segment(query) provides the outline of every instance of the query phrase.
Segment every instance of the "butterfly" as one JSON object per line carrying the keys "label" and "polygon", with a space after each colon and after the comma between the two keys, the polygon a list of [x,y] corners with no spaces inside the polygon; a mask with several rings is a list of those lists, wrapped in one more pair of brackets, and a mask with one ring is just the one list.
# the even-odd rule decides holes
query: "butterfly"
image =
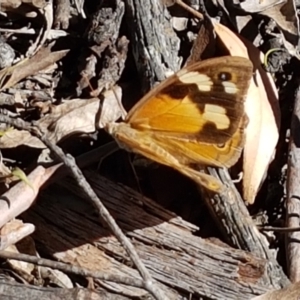
{"label": "butterfly", "polygon": [[112,135],[120,147],[128,151],[136,153],[156,162],[173,168],[192,179],[202,186],[211,191],[220,193],[224,190],[224,186],[217,178],[199,171],[199,166],[210,166],[224,168],[228,168],[234,165],[241,155],[245,139],[245,129],[247,125],[247,118],[244,107],[244,103],[253,73],[252,63],[247,58],[226,56],[194,63],[185,67],[159,84],[147,93],[129,112],[124,122],[116,123],[108,123],[105,127],[108,133]]}

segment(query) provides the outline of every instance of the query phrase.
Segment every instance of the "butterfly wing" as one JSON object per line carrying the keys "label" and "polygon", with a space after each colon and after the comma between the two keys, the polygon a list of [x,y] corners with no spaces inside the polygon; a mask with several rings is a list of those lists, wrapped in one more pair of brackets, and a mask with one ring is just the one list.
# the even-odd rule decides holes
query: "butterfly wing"
{"label": "butterfly wing", "polygon": [[252,74],[252,65],[250,61],[241,57],[223,57],[219,58],[211,59],[188,66],[163,82],[147,94],[129,113],[126,121],[133,128],[138,130],[149,131],[154,134],[162,135],[166,138],[174,138],[182,140],[195,141],[212,144],[216,143],[222,144],[229,140],[241,125],[245,124],[240,120],[244,118],[244,100]]}
{"label": "butterfly wing", "polygon": [[244,131],[247,121],[244,110],[244,102],[252,74],[252,65],[250,61],[241,57],[223,57],[208,60],[191,65],[183,69],[163,82],[151,91],[135,105],[128,115],[126,122],[131,128],[151,136],[152,140],[177,158],[181,164],[186,165],[197,163],[208,165],[224,167],[230,167],[237,161],[240,156],[244,142]]}

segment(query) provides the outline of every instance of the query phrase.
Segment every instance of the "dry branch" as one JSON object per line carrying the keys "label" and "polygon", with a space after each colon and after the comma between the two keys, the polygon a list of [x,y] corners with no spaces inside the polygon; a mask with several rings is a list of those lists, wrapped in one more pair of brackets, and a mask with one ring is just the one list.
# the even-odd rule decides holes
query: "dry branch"
{"label": "dry branch", "polygon": [[173,72],[180,69],[181,60],[178,55],[180,44],[179,38],[176,35],[170,23],[170,15],[167,9],[163,4],[162,1],[140,0],[126,0],[126,12],[127,22],[131,36],[131,42],[134,56],[141,81],[143,90],[147,91],[158,81],[165,80],[167,72]]}
{"label": "dry branch", "polygon": [[[287,227],[292,228],[299,227],[300,219],[300,205],[299,201],[300,197],[300,187],[299,183],[300,179],[300,151],[299,147],[300,145],[299,141],[300,119],[300,89],[298,88],[295,99],[294,111],[292,116],[291,129],[290,146],[289,153],[287,185],[286,214],[286,222]],[[299,244],[300,232],[292,232],[287,235],[287,254],[290,278],[292,282],[298,282],[300,278],[300,249]]]}

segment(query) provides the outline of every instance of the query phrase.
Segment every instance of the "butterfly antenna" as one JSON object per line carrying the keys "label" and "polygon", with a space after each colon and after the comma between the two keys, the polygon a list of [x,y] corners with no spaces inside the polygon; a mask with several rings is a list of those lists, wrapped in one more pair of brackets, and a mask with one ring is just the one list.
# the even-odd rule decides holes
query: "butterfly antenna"
{"label": "butterfly antenna", "polygon": [[140,194],[143,195],[141,187],[139,183],[139,179],[135,168],[130,157],[130,153],[128,153],[128,157],[127,155],[129,162],[129,163],[131,167],[134,177],[136,182],[137,188]]}

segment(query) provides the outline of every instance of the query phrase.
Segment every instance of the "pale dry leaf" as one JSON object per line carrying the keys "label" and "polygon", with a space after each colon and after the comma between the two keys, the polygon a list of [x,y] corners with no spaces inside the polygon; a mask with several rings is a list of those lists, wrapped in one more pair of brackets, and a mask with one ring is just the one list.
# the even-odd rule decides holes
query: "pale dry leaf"
{"label": "pale dry leaf", "polygon": [[[299,20],[297,15],[297,11],[295,5],[294,0],[287,0],[279,4],[271,7],[261,12],[261,14],[267,16],[275,21],[282,34],[282,39],[285,47],[289,52],[292,56],[298,56],[299,32]],[[245,2],[251,2],[250,0]]]}
{"label": "pale dry leaf", "polygon": [[0,11],[5,12],[5,11],[9,11],[13,10],[17,8],[22,4],[22,0],[0,0]]}
{"label": "pale dry leaf", "polygon": [[[25,16],[27,12],[28,14],[28,8],[31,7],[34,9],[42,9],[48,5],[49,1],[41,0],[0,0],[0,11],[4,12],[9,11],[16,11],[18,8],[18,14],[22,14],[23,13]],[[22,4],[26,4],[26,6],[22,7]]]}
{"label": "pale dry leaf", "polygon": [[[33,272],[35,268],[34,264],[27,263],[27,262],[9,259],[10,260],[7,260],[8,265],[19,275],[25,279],[25,281],[32,281],[34,277],[33,278],[32,272]],[[4,250],[14,253],[20,253],[15,245],[12,245],[8,247]]]}
{"label": "pale dry leaf", "polygon": [[189,19],[186,17],[172,17],[171,22],[172,26],[175,30],[179,32],[182,31],[186,30],[187,28]]}
{"label": "pale dry leaf", "polygon": [[81,15],[83,19],[86,19],[86,15],[84,11],[84,0],[74,0],[76,7],[77,10],[80,15]]}
{"label": "pale dry leaf", "polygon": [[14,49],[7,43],[0,38],[0,69],[6,68],[11,66],[13,64],[16,54]]}
{"label": "pale dry leaf", "polygon": [[248,95],[245,104],[245,108],[249,121],[246,131],[246,142],[244,150],[243,167],[244,176],[243,177],[243,195],[245,200],[249,203],[253,203],[257,193],[263,181],[269,165],[273,157],[279,136],[280,111],[278,101],[278,97],[275,85],[271,76],[265,72],[261,66],[260,55],[260,51],[250,43],[240,38],[221,24],[215,23],[214,26],[217,34],[227,48],[231,55],[245,57],[250,59],[254,66],[254,76],[251,82]]}
{"label": "pale dry leaf", "polygon": [[46,267],[42,267],[40,270],[41,276],[44,280],[46,279],[50,284],[54,284],[59,287],[64,288],[69,288],[69,289],[74,287],[74,285],[72,281],[68,275],[59,270],[53,269]]}
{"label": "pale dry leaf", "polygon": [[91,99],[77,99],[69,100],[62,104],[54,108],[52,113],[39,120],[37,123],[44,131],[51,142],[56,143],[60,141],[65,138],[74,134],[91,133],[97,131],[97,116],[99,112],[100,108],[100,102],[99,98],[93,98]]}
{"label": "pale dry leaf", "polygon": [[10,234],[12,232],[18,230],[23,227],[24,224],[23,221],[15,219],[13,219],[7,223],[2,227],[0,229],[0,234],[1,236]]}
{"label": "pale dry leaf", "polygon": [[[97,118],[100,108],[100,102],[99,98],[93,98],[91,99],[75,99],[66,101],[60,105],[52,107],[52,112],[36,122],[40,127],[52,143],[56,143],[67,137],[68,137],[74,134],[91,133],[96,131],[98,127],[98,122]],[[45,148],[45,145],[36,137],[32,136],[29,132],[15,129],[11,130],[0,138],[0,148],[11,148],[23,145],[35,148]]]}
{"label": "pale dry leaf", "polygon": [[50,65],[63,58],[68,52],[68,50],[57,51],[52,53],[51,50],[48,46],[47,48],[43,48],[37,53],[33,57],[24,60],[13,66],[4,69],[0,71],[0,91],[4,90],[11,87],[21,80],[40,71],[44,69]]}
{"label": "pale dry leaf", "polygon": [[[20,232],[25,231],[22,229],[29,226],[26,225],[30,225],[34,228],[31,224],[25,224],[19,220],[11,220],[2,227],[0,232],[2,237],[6,237],[10,236],[11,237],[6,239],[14,240],[15,242],[19,242],[17,246],[12,244],[7,246],[4,250],[16,253],[24,253],[31,254],[35,255],[36,251],[35,249],[35,245],[31,237],[27,236],[22,236],[22,241],[16,239],[16,236],[20,236]],[[34,264],[31,264],[26,262],[9,259],[7,262],[13,270],[23,277],[27,281],[29,278],[32,279],[32,273],[35,268]]]}
{"label": "pale dry leaf", "polygon": [[242,8],[245,12],[250,13],[258,13],[270,8],[271,8],[277,5],[285,2],[285,0],[252,0],[250,1],[242,1],[239,3],[239,7]]}
{"label": "pale dry leaf", "polygon": [[269,33],[276,36],[280,35],[281,42],[291,55],[299,57],[298,45],[299,41],[299,22],[296,8],[294,0],[264,0],[238,1],[238,4],[233,3],[233,1],[216,0],[217,3],[232,21],[232,23],[236,25],[240,32],[247,25],[247,31],[252,37],[252,41],[257,40],[253,43],[258,45],[262,38],[254,22],[249,22],[252,18],[252,14],[262,14],[274,20],[281,34]]}
{"label": "pale dry leaf", "polygon": [[45,7],[48,3],[50,1],[42,0],[0,0],[0,11],[4,11],[2,12],[9,11],[13,11],[15,10],[23,4],[26,4],[27,6],[31,6],[34,8],[41,9]]}
{"label": "pale dry leaf", "polygon": [[22,95],[18,89],[14,94],[14,100],[15,104],[17,104],[15,108],[17,112],[23,111],[24,110],[25,100],[22,96]]}
{"label": "pale dry leaf", "polygon": [[23,3],[30,4],[30,5],[35,7],[39,9],[41,9],[47,6],[49,2],[50,2],[52,1],[42,0],[22,0]]}
{"label": "pale dry leaf", "polygon": [[105,91],[103,94],[103,96],[101,112],[99,119],[99,128],[104,128],[107,123],[114,122],[118,120],[120,118],[125,119],[127,113],[126,112],[121,102],[122,94],[122,89],[118,86],[114,86],[113,89]]}
{"label": "pale dry leaf", "polygon": [[2,227],[0,231],[1,241],[0,246],[0,250],[4,250],[20,241],[21,240],[26,237],[33,233],[35,229],[35,225],[27,223],[24,224],[21,220],[13,219],[12,220],[8,222]]}
{"label": "pale dry leaf", "polygon": [[5,149],[13,148],[17,147],[21,145],[30,147],[35,148],[45,148],[46,146],[37,138],[31,135],[28,131],[13,129],[8,132],[4,135],[0,137],[0,148]]}
{"label": "pale dry leaf", "polygon": [[[22,277],[23,277],[25,281],[30,282],[34,280],[35,276],[34,276],[36,268],[34,264],[22,261],[10,259],[8,259],[7,262],[14,271]],[[26,236],[23,240],[19,241],[17,245],[12,245],[7,248],[6,247],[6,251],[10,251],[10,252],[26,254],[36,256],[36,251],[35,244],[33,240],[30,236]]]}
{"label": "pale dry leaf", "polygon": [[1,150],[0,153],[0,179],[3,178],[8,177],[6,176],[10,176],[11,172],[11,170],[6,166],[5,165],[3,162],[3,158]]}

